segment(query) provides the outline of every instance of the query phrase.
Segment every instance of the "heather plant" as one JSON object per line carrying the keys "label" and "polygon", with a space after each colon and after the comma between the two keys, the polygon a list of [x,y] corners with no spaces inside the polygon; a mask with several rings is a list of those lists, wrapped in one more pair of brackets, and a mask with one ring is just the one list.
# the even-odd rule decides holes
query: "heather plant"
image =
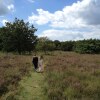
{"label": "heather plant", "polygon": [[28,75],[31,68],[31,56],[27,56],[27,57],[23,55],[24,56],[20,55],[22,56],[18,55],[14,55],[9,53],[5,54],[4,53],[0,53],[0,99],[3,100],[3,99],[1,99],[3,96],[5,97],[6,93],[11,92],[13,92],[13,96],[15,94],[18,86],[19,81],[21,80],[23,76]]}
{"label": "heather plant", "polygon": [[87,54],[83,55],[75,53],[69,52],[58,52],[53,54],[55,55],[53,56],[48,56],[44,59],[48,60],[48,65],[47,63],[46,71],[45,80],[47,83],[44,90],[46,95],[48,96],[48,100],[99,100],[100,98],[100,63],[100,55],[89,55]]}

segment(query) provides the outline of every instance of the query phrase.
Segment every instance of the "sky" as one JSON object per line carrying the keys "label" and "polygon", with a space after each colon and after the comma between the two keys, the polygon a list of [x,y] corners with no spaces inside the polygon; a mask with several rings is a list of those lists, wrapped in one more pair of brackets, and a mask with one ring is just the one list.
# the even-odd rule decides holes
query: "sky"
{"label": "sky", "polygon": [[34,25],[38,30],[35,34],[39,37],[47,37],[52,40],[67,41],[72,40],[76,40],[91,39],[89,38],[96,39],[100,39],[100,0],[0,0],[0,27],[5,26],[5,22],[13,22],[16,16],[19,19],[23,19],[24,21]]}

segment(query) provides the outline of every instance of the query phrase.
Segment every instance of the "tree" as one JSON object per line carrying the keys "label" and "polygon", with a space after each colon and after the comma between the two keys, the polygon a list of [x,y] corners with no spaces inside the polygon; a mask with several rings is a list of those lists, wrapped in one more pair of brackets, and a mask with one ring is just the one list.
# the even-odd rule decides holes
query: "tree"
{"label": "tree", "polygon": [[84,53],[82,54],[86,53],[90,54],[94,54],[98,53],[96,54],[100,53],[100,40],[92,39],[88,39],[90,40],[86,40],[76,41],[75,45],[74,50],[75,51],[79,53]]}
{"label": "tree", "polygon": [[48,51],[53,51],[55,48],[55,44],[50,40],[46,37],[40,37],[42,38],[38,38],[37,45],[36,46],[36,50],[40,51],[44,51],[46,53]]}
{"label": "tree", "polygon": [[2,32],[2,28],[0,28],[0,49],[1,51],[3,47],[2,42],[3,44],[2,34],[3,36]]}
{"label": "tree", "polygon": [[74,46],[74,42],[72,41],[64,41],[66,42],[61,42],[61,50],[66,51],[72,51]]}
{"label": "tree", "polygon": [[0,41],[2,41],[3,52],[4,51],[10,52],[13,51],[18,52],[20,55],[23,51],[24,52],[28,51],[29,52],[33,50],[34,48],[34,44],[37,37],[37,36],[34,35],[34,34],[37,30],[33,25],[29,25],[29,23],[27,22],[22,21],[24,20],[20,20],[16,18],[15,19],[13,23],[9,22],[7,22],[5,26],[0,29],[0,33],[2,38]]}
{"label": "tree", "polygon": [[55,40],[54,42],[55,46],[55,50],[60,50],[61,48],[61,42],[59,40]]}

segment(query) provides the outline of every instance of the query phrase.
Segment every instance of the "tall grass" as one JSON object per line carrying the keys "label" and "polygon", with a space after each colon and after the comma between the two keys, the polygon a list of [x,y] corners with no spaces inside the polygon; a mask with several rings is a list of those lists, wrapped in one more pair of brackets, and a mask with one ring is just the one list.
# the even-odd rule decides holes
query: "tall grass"
{"label": "tall grass", "polygon": [[[55,51],[57,52],[48,53],[48,55],[46,54],[44,58],[46,63],[44,74],[43,74],[45,78],[44,83],[44,95],[48,95],[48,99],[46,100],[100,100],[100,55],[91,55],[85,54],[83,55],[71,52],[67,52]],[[30,56],[8,54],[0,53],[0,100],[6,100],[4,99],[3,99],[7,93],[11,93],[11,95],[6,96],[7,100],[15,100],[14,96],[16,95],[17,91],[18,83],[22,78],[23,76],[28,74],[32,69],[32,58],[31,54]]]}
{"label": "tall grass", "polygon": [[78,54],[71,52],[56,52],[52,55],[54,56],[46,56],[45,60],[48,62],[47,65],[46,70],[46,74],[45,78],[46,84],[44,89],[45,95],[49,96],[48,97],[48,100],[100,100],[100,55],[93,55],[83,54],[85,55]]}
{"label": "tall grass", "polygon": [[31,68],[31,64],[32,58],[31,56],[26,56],[22,55],[24,56],[20,55],[22,56],[18,55],[8,54],[0,53],[0,98],[3,98],[4,97],[6,93],[11,92],[13,92],[13,96],[16,91],[18,84],[18,83],[24,75],[28,74]]}

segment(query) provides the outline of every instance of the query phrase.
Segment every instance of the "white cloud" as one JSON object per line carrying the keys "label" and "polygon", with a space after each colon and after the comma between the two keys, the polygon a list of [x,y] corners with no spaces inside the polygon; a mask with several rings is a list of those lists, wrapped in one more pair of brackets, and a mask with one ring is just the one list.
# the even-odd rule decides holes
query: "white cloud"
{"label": "white cloud", "polygon": [[5,23],[9,21],[5,19],[3,19],[1,23],[3,24],[4,27],[5,25]]}
{"label": "white cloud", "polygon": [[41,35],[38,36],[41,37],[46,37],[46,36],[53,40],[58,40],[62,41],[67,40],[75,40],[79,38],[82,38],[83,40],[83,35],[77,32],[70,31],[62,30],[58,30],[53,29],[49,30],[45,30]]}
{"label": "white cloud", "polygon": [[28,18],[30,22],[35,22],[40,25],[44,24],[48,24],[46,23],[50,22],[52,27],[59,27],[70,28],[81,27],[85,27],[87,23],[88,24],[93,24],[97,25],[95,24],[100,24],[100,11],[99,13],[100,7],[100,0],[83,0],[81,1],[76,2],[78,3],[73,3],[73,5],[69,6],[67,6],[60,11],[57,11],[53,13],[47,12],[49,11],[45,11],[42,9],[37,9],[38,15],[33,14],[32,16],[28,16],[30,17]]}
{"label": "white cloud", "polygon": [[13,0],[0,0],[0,16],[4,15],[10,12],[14,11],[14,5],[12,4],[13,2]]}
{"label": "white cloud", "polygon": [[33,15],[28,17],[28,21],[31,23],[35,23],[34,22],[38,24],[39,25],[47,24],[51,19],[52,15],[53,14],[51,14],[47,11],[45,11],[41,9],[37,9],[37,13],[38,11],[39,16],[34,14],[34,13],[31,14]]}
{"label": "white cloud", "polygon": [[[54,40],[53,35],[58,36],[56,37],[62,37],[63,40],[66,38],[66,40],[71,39],[78,38],[82,39],[83,38],[100,38],[100,33],[99,35],[100,29],[100,0],[82,0],[75,3],[74,2],[71,6],[67,6],[65,7],[60,11],[56,11],[53,13],[48,12],[50,11],[46,11],[42,9],[37,9],[38,14],[34,14],[33,12],[32,16],[30,16],[28,17],[28,21],[31,23],[35,23],[39,25],[43,25],[46,24],[50,26],[54,29],[54,28],[59,29],[59,28],[63,30],[62,31],[58,30],[48,30],[43,32],[42,35],[47,35],[51,38],[52,36],[52,40],[53,38]],[[65,30],[72,30],[72,32],[71,33],[67,33],[70,32]],[[54,34],[52,33],[53,31],[54,33]],[[60,38],[58,39],[62,40]],[[75,35],[72,34],[74,33]],[[83,31],[80,31],[81,30]],[[89,31],[91,32],[88,32]],[[58,33],[60,34],[57,34]],[[62,33],[62,36],[61,35]]]}
{"label": "white cloud", "polygon": [[13,4],[9,4],[11,5],[8,5],[8,8],[9,10],[14,12],[15,9]]}
{"label": "white cloud", "polygon": [[77,31],[73,30],[75,31],[65,30],[61,30],[49,29],[51,30],[46,30],[42,32],[43,33],[37,36],[42,37],[47,37],[51,39],[52,40],[58,40],[62,41],[71,40],[79,40],[93,38],[99,39],[98,38],[100,39],[100,33],[99,35],[98,31],[84,32]]}

